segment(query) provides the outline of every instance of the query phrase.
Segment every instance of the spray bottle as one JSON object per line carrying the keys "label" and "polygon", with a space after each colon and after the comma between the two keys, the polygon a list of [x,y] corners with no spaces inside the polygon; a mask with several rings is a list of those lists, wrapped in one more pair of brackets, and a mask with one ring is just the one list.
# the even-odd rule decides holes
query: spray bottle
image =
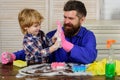
{"label": "spray bottle", "polygon": [[116,64],[114,58],[114,51],[113,44],[117,41],[113,40],[107,40],[107,48],[109,49],[109,53],[108,57],[105,68],[105,76],[108,78],[113,78],[115,75]]}

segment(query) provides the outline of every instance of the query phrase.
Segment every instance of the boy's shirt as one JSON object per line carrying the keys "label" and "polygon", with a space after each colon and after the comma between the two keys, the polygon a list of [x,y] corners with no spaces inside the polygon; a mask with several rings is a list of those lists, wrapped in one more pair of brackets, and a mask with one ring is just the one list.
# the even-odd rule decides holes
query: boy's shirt
{"label": "boy's shirt", "polygon": [[[25,51],[26,55],[26,61],[28,61],[28,63],[32,64],[36,63],[40,63],[44,60],[41,59],[44,59],[41,57],[46,57],[44,58],[45,60],[43,61],[47,60],[45,58],[48,56],[50,52],[49,51],[49,47],[53,44],[51,39],[50,39],[46,36],[45,35],[43,31],[39,31],[38,35],[36,36],[31,35],[33,34],[26,34],[24,37],[23,42],[23,46],[25,47],[23,47]],[[47,54],[43,56],[41,53],[41,49],[42,51],[44,48],[44,52]]]}

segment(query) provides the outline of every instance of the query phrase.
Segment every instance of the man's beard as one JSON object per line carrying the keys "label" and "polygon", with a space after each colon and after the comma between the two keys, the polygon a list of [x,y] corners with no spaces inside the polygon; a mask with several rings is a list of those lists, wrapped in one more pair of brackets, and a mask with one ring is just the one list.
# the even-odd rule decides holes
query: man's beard
{"label": "man's beard", "polygon": [[64,24],[64,33],[66,37],[72,37],[73,36],[79,31],[80,27],[80,23],[78,23],[78,24],[74,26],[73,24],[69,23],[68,24]]}

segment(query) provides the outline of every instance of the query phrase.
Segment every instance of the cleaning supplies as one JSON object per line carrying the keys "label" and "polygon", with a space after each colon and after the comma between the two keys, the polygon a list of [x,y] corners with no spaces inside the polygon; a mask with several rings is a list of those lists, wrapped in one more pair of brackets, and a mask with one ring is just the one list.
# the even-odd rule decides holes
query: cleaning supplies
{"label": "cleaning supplies", "polygon": [[75,72],[85,72],[86,70],[86,65],[80,64],[82,65],[73,65],[72,67],[72,71]]}
{"label": "cleaning supplies", "polygon": [[15,60],[14,62],[13,60],[13,65],[19,67],[23,67],[27,66],[27,62],[25,61],[19,60]]}
{"label": "cleaning supplies", "polygon": [[109,49],[109,53],[108,57],[105,68],[105,74],[107,78],[111,78],[115,76],[116,62],[115,64],[114,55],[114,51],[113,44],[117,41],[113,40],[107,40],[107,48]]}

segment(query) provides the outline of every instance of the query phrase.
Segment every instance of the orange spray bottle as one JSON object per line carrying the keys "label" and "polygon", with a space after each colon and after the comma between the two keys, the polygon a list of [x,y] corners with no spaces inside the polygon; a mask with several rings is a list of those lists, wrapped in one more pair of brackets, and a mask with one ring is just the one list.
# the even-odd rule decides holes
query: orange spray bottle
{"label": "orange spray bottle", "polygon": [[114,58],[114,51],[113,44],[117,41],[113,40],[107,40],[107,48],[109,49],[109,53],[108,58],[106,64],[105,70],[105,74],[107,78],[113,78],[115,75],[116,64]]}

